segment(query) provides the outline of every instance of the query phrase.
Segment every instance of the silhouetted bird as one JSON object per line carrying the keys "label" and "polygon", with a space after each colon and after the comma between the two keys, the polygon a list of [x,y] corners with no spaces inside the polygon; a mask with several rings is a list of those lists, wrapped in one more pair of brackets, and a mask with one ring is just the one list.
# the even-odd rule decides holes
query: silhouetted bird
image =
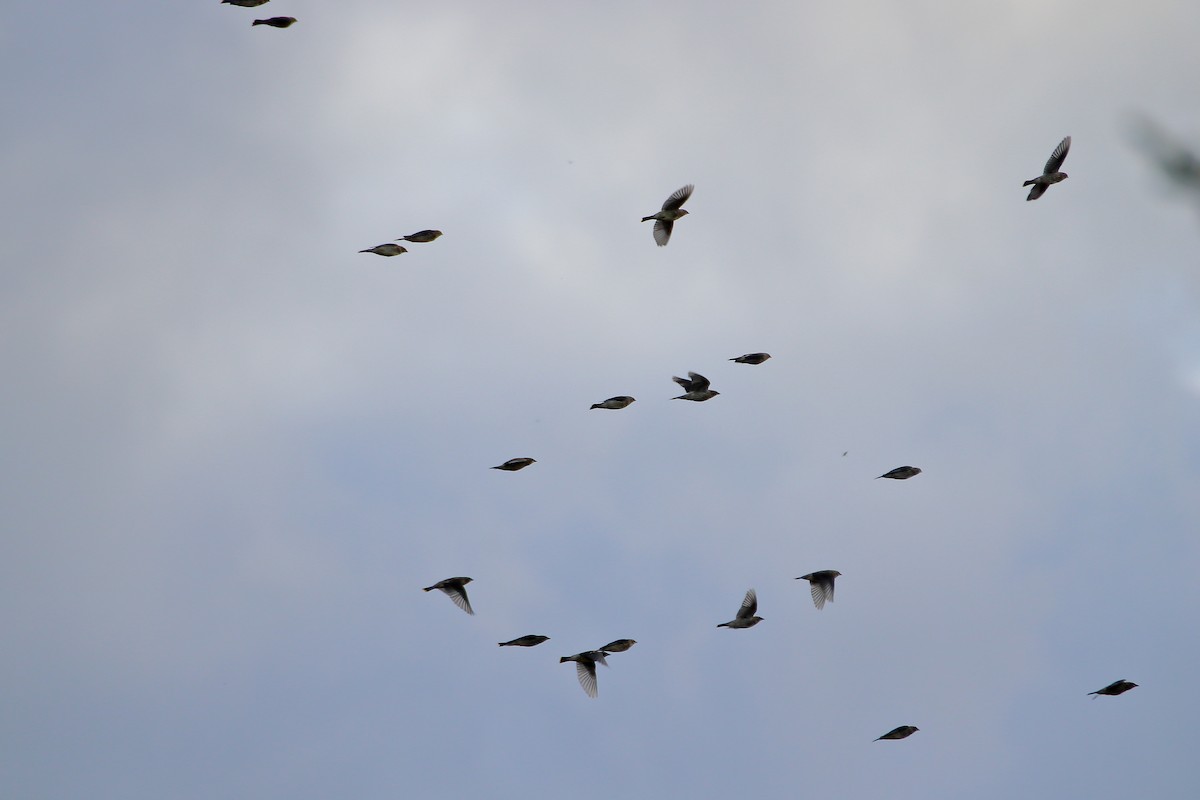
{"label": "silhouetted bird", "polygon": [[425,243],[432,242],[443,235],[441,231],[435,230],[423,230],[413,234],[401,237],[396,241],[406,241],[416,243]]}
{"label": "silhouetted bird", "polygon": [[536,462],[534,458],[523,457],[510,459],[503,464],[491,467],[491,469],[495,469],[507,471],[515,471],[520,470]]}
{"label": "silhouetted bird", "polygon": [[824,609],[825,601],[834,601],[834,593],[835,579],[842,574],[835,570],[822,570],[802,576],[797,580],[803,579],[810,582],[810,589],[813,602],[818,610]]}
{"label": "silhouetted bird", "polygon": [[1094,695],[1116,696],[1137,687],[1138,685],[1127,680],[1121,679],[1099,690],[1087,694]]}
{"label": "silhouetted bird", "polygon": [[297,19],[293,17],[273,17],[263,20],[254,20],[251,26],[264,25],[279,28],[286,28],[296,23]]}
{"label": "silhouetted bird", "polygon": [[509,641],[508,642],[498,643],[500,647],[510,646],[525,647],[533,647],[547,641],[551,637],[540,635],[525,635]]}
{"label": "silhouetted bird", "polygon": [[601,663],[608,667],[605,657],[605,653],[601,651],[586,651],[575,655],[560,658],[560,663],[571,661],[576,662],[577,676],[580,684],[589,697],[596,698],[598,691],[595,663]]}
{"label": "silhouetted bird", "polygon": [[757,599],[755,589],[750,589],[746,594],[741,606],[738,611],[734,620],[720,624],[716,627],[745,628],[752,627],[764,619],[755,615],[757,610]]}
{"label": "silhouetted bird", "polygon": [[710,389],[710,380],[699,374],[689,371],[687,380],[673,375],[672,379],[685,390],[685,394],[672,398],[702,402],[718,395],[720,393]]}
{"label": "silhouetted bird", "polygon": [[665,246],[671,237],[674,221],[690,213],[681,207],[691,196],[694,186],[689,184],[674,192],[664,203],[661,210],[652,215],[641,218],[642,222],[654,220],[653,235],[658,246]]}
{"label": "silhouetted bird", "polygon": [[1034,179],[1024,182],[1023,186],[1032,186],[1026,201],[1036,200],[1044,194],[1050,185],[1066,180],[1068,174],[1059,171],[1069,151],[1071,143],[1071,136],[1066,136],[1055,149],[1044,167],[1043,174]]}
{"label": "silhouetted bird", "polygon": [[628,396],[617,396],[606,399],[600,403],[592,404],[590,408],[595,409],[599,408],[604,409],[617,410],[625,408],[635,402],[635,398]]}
{"label": "silhouetted bird", "polygon": [[876,478],[886,478],[898,480],[905,480],[920,474],[922,469],[911,466],[902,466],[893,469]]}
{"label": "silhouetted bird", "polygon": [[728,359],[737,363],[757,365],[762,363],[771,358],[770,354],[761,352],[757,353],[746,354],[739,357]]}
{"label": "silhouetted bird", "polygon": [[474,579],[467,577],[455,577],[440,581],[429,587],[422,589],[427,592],[437,589],[444,593],[459,607],[471,616],[473,612],[464,586]]}
{"label": "silhouetted bird", "polygon": [[391,243],[384,243],[373,248],[357,251],[360,253],[371,253],[382,256],[396,256],[409,251],[402,246]]}
{"label": "silhouetted bird", "polygon": [[270,1],[268,0],[221,0],[221,4],[230,4],[236,6],[251,8],[260,6]]}
{"label": "silhouetted bird", "polygon": [[919,730],[917,727],[908,725],[897,727],[873,741],[886,740],[894,740],[906,738]]}
{"label": "silhouetted bird", "polygon": [[628,650],[637,643],[634,639],[618,639],[605,646],[597,649],[608,654],[624,652]]}

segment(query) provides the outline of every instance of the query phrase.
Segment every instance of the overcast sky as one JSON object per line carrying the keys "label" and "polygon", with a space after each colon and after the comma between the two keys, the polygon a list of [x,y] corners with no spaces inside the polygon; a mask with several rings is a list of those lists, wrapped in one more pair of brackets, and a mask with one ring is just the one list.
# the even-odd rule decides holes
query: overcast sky
{"label": "overcast sky", "polygon": [[[8,203],[0,221],[0,343],[5,379],[0,486],[0,796],[48,799],[527,797],[1194,798],[1200,636],[1200,216],[1130,143],[1138,114],[1199,146],[1200,5],[1189,1],[843,2],[438,2],[274,0],[258,10],[204,2],[107,3],[14,3],[0,22],[0,167]],[[602,668],[594,701],[559,658],[627,636],[640,643]],[[697,188],[665,249],[639,220],[685,183]],[[1022,186],[1069,134],[1068,180],[1030,203]],[[392,259],[356,252],[426,227],[446,235]],[[836,602],[818,613],[799,574],[839,569]],[[686,370],[706,374],[721,395],[704,404],[671,401]],[[765,621],[751,630],[718,629],[753,586]],[[424,585],[469,575],[473,618]],[[1119,698],[1086,696],[1120,677],[1141,685]],[[589,411],[590,404],[625,393],[638,401],[622,411]],[[532,650],[495,646],[525,633],[553,637]],[[925,470],[908,482],[873,479],[902,463]],[[517,455],[539,460],[516,474],[487,469]],[[905,723],[922,729],[904,742],[871,741]],[[289,30],[249,25],[273,14],[299,18]],[[775,356],[759,367],[726,360],[756,350]]]}

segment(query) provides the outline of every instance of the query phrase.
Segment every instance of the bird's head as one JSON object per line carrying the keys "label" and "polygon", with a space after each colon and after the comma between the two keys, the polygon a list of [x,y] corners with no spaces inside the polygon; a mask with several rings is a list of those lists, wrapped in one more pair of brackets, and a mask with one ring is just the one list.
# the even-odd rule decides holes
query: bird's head
{"label": "bird's head", "polygon": [[689,214],[689,211],[686,209],[679,209],[677,212],[678,216],[681,217]]}

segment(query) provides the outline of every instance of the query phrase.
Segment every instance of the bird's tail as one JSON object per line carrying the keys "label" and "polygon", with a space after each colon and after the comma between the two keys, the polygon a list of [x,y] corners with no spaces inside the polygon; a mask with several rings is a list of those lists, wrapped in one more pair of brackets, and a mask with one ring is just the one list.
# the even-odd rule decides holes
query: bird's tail
{"label": "bird's tail", "polygon": [[256,25],[266,24],[266,20],[254,20],[252,24],[252,26],[258,26]]}
{"label": "bird's tail", "polygon": [[1026,180],[1022,185],[1023,186],[1029,186],[1034,184],[1037,182],[1036,179]]}
{"label": "bird's tail", "polygon": [[422,589],[424,590],[423,591],[427,592],[431,591],[436,587],[426,587]]}
{"label": "bird's tail", "polygon": [[590,408],[591,411],[591,409],[602,408],[601,404],[592,404]]}
{"label": "bird's tail", "polygon": [[652,214],[651,216],[647,216],[642,218],[641,220],[642,222],[649,221],[655,219],[655,218]]}

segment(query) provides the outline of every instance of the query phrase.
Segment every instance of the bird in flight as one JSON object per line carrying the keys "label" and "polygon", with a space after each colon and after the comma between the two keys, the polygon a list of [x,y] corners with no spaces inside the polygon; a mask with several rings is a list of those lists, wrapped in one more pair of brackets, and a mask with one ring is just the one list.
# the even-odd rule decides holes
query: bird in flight
{"label": "bird in flight", "polygon": [[537,463],[535,459],[526,457],[512,458],[500,465],[491,467],[491,469],[496,469],[506,471],[515,471],[520,470],[534,463]]}
{"label": "bird in flight", "polygon": [[882,478],[886,478],[898,480],[906,480],[919,474],[923,471],[919,468],[911,466],[901,466],[888,471],[882,475],[876,477],[876,479]]}
{"label": "bird in flight", "polygon": [[919,730],[916,726],[905,725],[897,727],[873,741],[886,740],[896,740],[906,738]]}
{"label": "bird in flight", "polygon": [[268,0],[221,0],[221,4],[230,4],[236,6],[251,8],[260,6],[270,1]]}
{"label": "bird in flight", "polygon": [[747,354],[728,360],[738,363],[757,365],[761,364],[772,357],[767,353],[760,352]]}
{"label": "bird in flight", "polygon": [[576,662],[577,676],[580,684],[589,697],[595,698],[598,694],[596,671],[596,663],[607,665],[604,652],[596,650],[583,652],[570,656],[560,657],[560,663],[571,661]]}
{"label": "bird in flight", "polygon": [[642,222],[654,220],[653,235],[658,246],[664,246],[668,243],[672,233],[674,222],[689,213],[682,205],[691,197],[694,187],[691,183],[675,191],[664,203],[660,211],[642,218]]}
{"label": "bird in flight", "polygon": [[757,599],[755,590],[751,588],[747,592],[734,620],[720,624],[716,627],[745,628],[752,627],[764,619],[755,615],[757,610]]}
{"label": "bird in flight", "polygon": [[551,637],[540,635],[525,635],[507,642],[497,643],[501,647],[509,646],[526,647],[533,647],[547,641]]}
{"label": "bird in flight", "polygon": [[635,401],[635,398],[628,396],[615,396],[598,403],[592,404],[590,408],[595,409],[599,408],[604,409],[617,410],[626,408]]}
{"label": "bird in flight", "polygon": [[416,243],[425,243],[432,242],[444,234],[440,231],[436,230],[423,230],[412,234],[401,237],[395,241],[406,241]]}
{"label": "bird in flight", "polygon": [[254,20],[251,26],[265,25],[277,28],[286,28],[297,22],[297,19],[293,17],[273,17],[262,20]]}
{"label": "bird in flight", "polygon": [[1138,685],[1127,680],[1121,679],[1099,690],[1087,694],[1094,695],[1116,696],[1137,687]]}
{"label": "bird in flight", "polygon": [[405,247],[391,243],[385,243],[372,248],[358,251],[360,253],[372,253],[377,255],[390,257],[399,255],[408,252]]}
{"label": "bird in flight", "polygon": [[796,578],[809,581],[812,599],[817,609],[822,610],[827,600],[831,603],[834,599],[835,579],[842,574],[835,570],[822,570]]}
{"label": "bird in flight", "polygon": [[1057,146],[1046,163],[1041,176],[1024,182],[1023,186],[1032,186],[1026,201],[1035,200],[1042,196],[1050,186],[1066,179],[1069,175],[1060,171],[1063,163],[1069,151],[1071,143],[1071,137],[1067,136]]}
{"label": "bird in flight", "polygon": [[436,589],[445,593],[459,607],[470,615],[474,614],[466,592],[465,585],[474,579],[468,577],[455,577],[440,581],[429,587],[425,587],[423,591],[428,592]]}
{"label": "bird in flight", "polygon": [[719,392],[711,390],[709,379],[697,373],[689,371],[686,379],[675,376],[671,378],[684,389],[685,394],[672,398],[702,402],[717,396]]}

